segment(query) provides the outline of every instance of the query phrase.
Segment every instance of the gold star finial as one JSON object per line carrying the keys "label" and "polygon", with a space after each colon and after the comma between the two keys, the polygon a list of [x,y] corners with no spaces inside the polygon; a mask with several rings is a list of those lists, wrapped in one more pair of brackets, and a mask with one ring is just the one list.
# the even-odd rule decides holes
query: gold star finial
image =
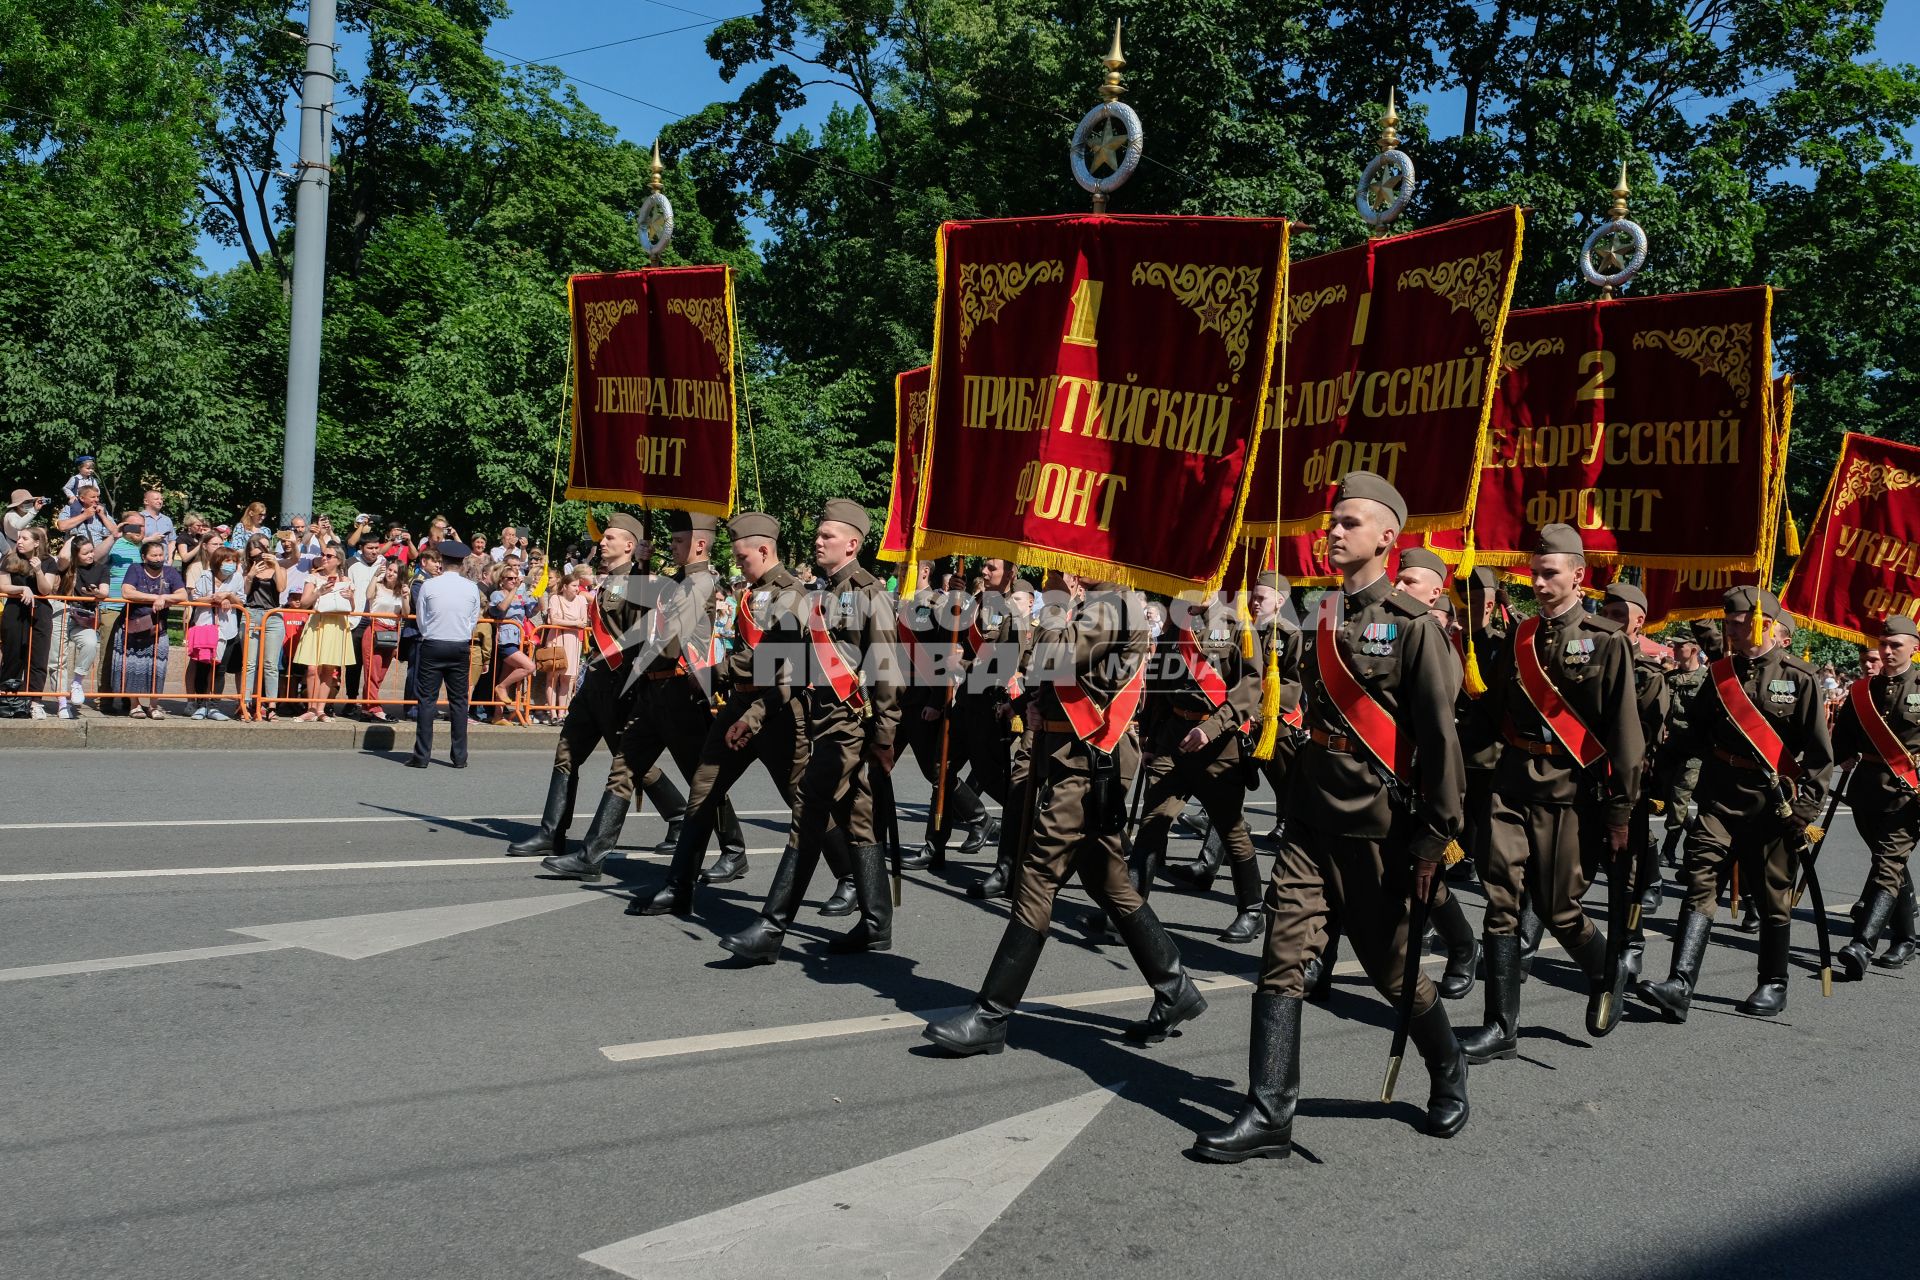
{"label": "gold star finial", "polygon": [[1112,102],[1121,96],[1123,88],[1119,72],[1126,66],[1121,43],[1121,20],[1116,18],[1112,43],[1109,52],[1103,60],[1107,73],[1100,90],[1103,101]]}
{"label": "gold star finial", "polygon": [[1628,206],[1628,198],[1630,191],[1627,180],[1627,161],[1622,159],[1620,165],[1620,173],[1618,181],[1612,192],[1613,200],[1608,216],[1613,220],[1622,220],[1627,216]]}
{"label": "gold star finial", "polygon": [[650,179],[649,188],[651,192],[658,193],[662,188],[662,177],[664,168],[661,158],[659,141],[657,136],[653,145],[650,168]]}
{"label": "gold star finial", "polygon": [[1399,141],[1397,126],[1400,121],[1396,105],[1396,91],[1394,87],[1390,87],[1386,110],[1379,121],[1381,132],[1378,140],[1379,150],[1383,152],[1397,148]]}

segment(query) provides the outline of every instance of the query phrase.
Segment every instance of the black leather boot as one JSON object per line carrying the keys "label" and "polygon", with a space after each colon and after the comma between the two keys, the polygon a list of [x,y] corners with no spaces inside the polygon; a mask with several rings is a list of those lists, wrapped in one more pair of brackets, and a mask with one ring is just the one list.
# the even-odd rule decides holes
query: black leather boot
{"label": "black leather boot", "polygon": [[1522,898],[1517,928],[1517,936],[1519,940],[1520,980],[1524,983],[1530,976],[1531,966],[1545,929],[1545,922],[1535,909],[1530,894]]}
{"label": "black leather boot", "polygon": [[892,898],[884,846],[875,844],[851,846],[854,884],[861,918],[853,929],[828,943],[829,954],[891,951]]}
{"label": "black leather boot", "polygon": [[746,851],[742,849],[723,849],[722,853],[711,868],[698,874],[699,883],[711,885],[730,882],[745,877],[748,865]]}
{"label": "black leather boot", "polygon": [[[980,796],[969,784],[956,778],[950,784],[946,818],[949,823],[949,838],[955,830],[961,834],[961,843],[950,852],[960,856],[971,856],[986,847],[990,817]],[[944,854],[935,861],[936,869],[944,863]]]}
{"label": "black leather boot", "polygon": [[978,994],[969,1009],[923,1028],[923,1037],[953,1055],[998,1054],[1006,1045],[1008,1019],[1017,1007],[1029,983],[1045,941],[1045,933],[1031,929],[1016,919],[1010,919]]}
{"label": "black leather boot", "polygon": [[[1450,892],[1445,899],[1435,905],[1431,917],[1434,929],[1447,949],[1447,964],[1438,986],[1444,999],[1462,999],[1469,995],[1473,987],[1480,956],[1479,943],[1456,896]],[[1415,945],[1425,946],[1423,938]]]}
{"label": "black leather boot", "polygon": [[1839,965],[1847,980],[1862,981],[1873,958],[1873,951],[1895,908],[1895,898],[1879,888],[1871,896],[1864,920],[1853,937],[1838,953]]}
{"label": "black leather boot", "polygon": [[847,849],[844,831],[834,826],[827,834],[823,855],[830,870],[836,878],[836,887],[819,909],[820,916],[839,917],[851,914],[858,902],[852,875],[852,865]]}
{"label": "black leather boot", "polygon": [[820,856],[818,851],[804,851],[790,843],[784,851],[760,915],[744,929],[719,940],[720,947],[751,963],[772,964],[778,959],[784,937],[791,925]]}
{"label": "black leather boot", "polygon": [[543,858],[542,867],[553,875],[590,882],[601,878],[604,864],[619,837],[630,806],[631,801],[612,792],[603,792],[602,796],[579,852]]}
{"label": "black leather boot", "polygon": [[1306,1000],[1316,1003],[1325,1003],[1330,997],[1333,985],[1334,972],[1338,962],[1340,942],[1340,933],[1337,925],[1329,925],[1325,944],[1317,957],[1307,963],[1303,972]]}
{"label": "black leather boot", "polygon": [[516,857],[546,856],[566,853],[566,833],[571,821],[574,798],[575,774],[555,768],[550,775],[549,788],[538,830],[526,838],[509,844],[505,856]]}
{"label": "black leather boot", "polygon": [[966,892],[969,898],[978,900],[1008,897],[1012,871],[1011,860],[1003,855],[984,879],[968,886]]}
{"label": "black leather boot", "polygon": [[1114,924],[1135,963],[1156,993],[1146,1019],[1129,1025],[1125,1033],[1127,1040],[1148,1044],[1161,1043],[1178,1024],[1198,1017],[1208,1007],[1205,999],[1185,971],[1177,947],[1148,905],[1143,905],[1132,914],[1114,919]]}
{"label": "black leather boot", "polygon": [[1468,1062],[1477,1066],[1494,1060],[1514,1058],[1517,1053],[1517,1028],[1521,981],[1520,940],[1517,935],[1487,935],[1483,943],[1486,960],[1485,1024],[1460,1034],[1458,1038]]}
{"label": "black leather boot", "polygon": [[[748,866],[745,836],[729,799],[721,797],[713,823],[713,829],[718,831],[721,855],[712,868],[700,874],[698,878],[700,884],[713,884],[724,883],[744,877]],[[703,856],[706,843],[703,839],[700,850]],[[670,824],[670,830],[683,824]]]}
{"label": "black leather boot", "polygon": [[1913,961],[1916,953],[1916,934],[1917,930],[1915,890],[1910,871],[1905,878],[1891,920],[1891,941],[1887,951],[1873,960],[1874,966],[1889,969],[1901,968]]}
{"label": "black leather boot", "polygon": [[657,814],[668,821],[668,831],[652,852],[660,855],[670,855],[677,849],[687,810],[686,798],[663,771],[656,766],[642,780],[642,792]]}
{"label": "black leather boot", "polygon": [[1761,927],[1760,916],[1751,896],[1743,896],[1739,904],[1740,912],[1738,930],[1744,933],[1754,933]]}
{"label": "black leather boot", "polygon": [[1623,960],[1628,979],[1629,989],[1640,981],[1644,968],[1645,932],[1643,927],[1635,927],[1629,931],[1623,955]]}
{"label": "black leather boot", "polygon": [[1448,1019],[1443,1002],[1437,1000],[1428,1010],[1412,1019],[1409,1038],[1416,1045],[1430,1073],[1427,1133],[1440,1138],[1450,1138],[1459,1132],[1467,1122],[1469,1111],[1467,1092],[1468,1059],[1460,1046]]}
{"label": "black leather boot", "polygon": [[1640,895],[1641,914],[1643,918],[1656,915],[1664,896],[1659,856],[1649,842],[1639,855],[1636,875],[1642,887]]}
{"label": "black leather boot", "polygon": [[1670,827],[1667,832],[1661,850],[1661,859],[1665,866],[1676,868],[1682,865],[1678,851],[1684,834],[1684,827]]}
{"label": "black leather boot", "polygon": [[1606,936],[1596,928],[1585,943],[1567,949],[1568,957],[1586,977],[1590,988],[1585,1025],[1589,1035],[1597,1039],[1609,1034],[1618,1021],[1628,980],[1624,957],[1611,956]]}
{"label": "black leather boot", "polygon": [[1210,891],[1225,859],[1224,842],[1213,832],[1209,830],[1203,843],[1200,857],[1191,863],[1165,865],[1164,874],[1168,880],[1201,892]]}
{"label": "black leather boot", "polygon": [[1237,1163],[1256,1157],[1283,1158],[1291,1154],[1291,1128],[1300,1092],[1299,1058],[1302,1000],[1292,997],[1257,993],[1252,1000],[1252,1030],[1250,1038],[1250,1080],[1246,1101],[1240,1113],[1224,1128],[1198,1134],[1189,1152],[1210,1162]]}
{"label": "black leather boot", "polygon": [[650,897],[634,896],[625,909],[625,915],[650,916],[670,913],[680,916],[690,915],[699,865],[714,828],[711,806],[705,806],[701,812],[689,815],[683,824],[679,841],[674,851],[665,883]]}
{"label": "black leather boot", "polygon": [[1230,867],[1238,913],[1228,929],[1219,935],[1219,940],[1232,944],[1244,944],[1262,937],[1265,923],[1263,900],[1264,887],[1256,857],[1232,861]]}
{"label": "black leather boot", "polygon": [[1763,1017],[1777,1016],[1785,1010],[1787,995],[1788,963],[1790,948],[1790,925],[1763,922],[1760,928],[1759,980],[1755,990],[1735,1007],[1738,1012],[1752,1016]]}
{"label": "black leather boot", "polygon": [[1679,919],[1669,978],[1660,982],[1641,982],[1636,992],[1642,1000],[1658,1008],[1667,1021],[1677,1024],[1686,1022],[1692,995],[1697,988],[1699,972],[1710,933],[1711,920],[1708,915],[1684,908]]}

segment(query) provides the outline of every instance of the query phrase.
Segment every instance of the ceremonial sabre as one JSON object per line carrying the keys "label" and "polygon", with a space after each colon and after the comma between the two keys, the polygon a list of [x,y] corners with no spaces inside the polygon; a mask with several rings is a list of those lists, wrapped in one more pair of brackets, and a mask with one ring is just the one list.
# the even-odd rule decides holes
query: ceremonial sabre
{"label": "ceremonial sabre", "polygon": [[1407,948],[1407,959],[1389,1061],[1381,1092],[1381,1102],[1390,1104],[1409,1038],[1421,962],[1425,947],[1427,925],[1447,868],[1464,855],[1457,844],[1450,844],[1438,867],[1425,895],[1409,895],[1411,904]]}
{"label": "ceremonial sabre", "polygon": [[1793,894],[1790,906],[1797,906],[1803,894],[1811,894],[1820,958],[1820,970],[1824,997],[1832,995],[1832,964],[1830,932],[1823,892],[1818,879],[1815,864],[1836,816],[1838,807],[1853,775],[1851,766],[1834,789],[1822,823],[1817,827],[1809,827],[1804,837],[1800,857],[1802,871],[1800,884]]}

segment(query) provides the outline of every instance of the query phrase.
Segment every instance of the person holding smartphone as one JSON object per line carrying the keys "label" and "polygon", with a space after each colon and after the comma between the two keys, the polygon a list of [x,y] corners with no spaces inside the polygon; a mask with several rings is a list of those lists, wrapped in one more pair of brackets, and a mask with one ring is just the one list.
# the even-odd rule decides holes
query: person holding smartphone
{"label": "person holding smartphone", "polygon": [[310,669],[309,683],[310,707],[299,720],[324,722],[333,719],[327,709],[340,690],[342,670],[357,663],[348,618],[354,607],[353,586],[341,563],[341,551],[332,544],[320,552],[303,585],[297,607],[313,611],[302,631],[295,656],[296,663]]}
{"label": "person holding smartphone", "polygon": [[70,601],[58,620],[54,650],[54,684],[61,694],[58,703],[58,717],[64,719],[75,719],[86,702],[85,687],[97,657],[99,640],[97,601],[106,599],[111,571],[98,545],[83,538],[69,538],[61,556],[65,562],[58,595],[87,598],[83,601]]}

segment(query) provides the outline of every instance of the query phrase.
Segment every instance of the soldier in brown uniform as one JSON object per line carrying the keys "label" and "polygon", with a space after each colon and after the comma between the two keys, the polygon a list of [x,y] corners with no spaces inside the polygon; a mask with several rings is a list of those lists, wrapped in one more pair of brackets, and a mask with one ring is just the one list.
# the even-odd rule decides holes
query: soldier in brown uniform
{"label": "soldier in brown uniform", "polygon": [[[669,755],[687,779],[694,775],[712,717],[712,670],[720,655],[710,607],[718,580],[707,558],[717,522],[713,516],[676,511],[671,515],[673,572],[657,579],[652,608],[644,620],[650,637],[634,679],[634,708],[620,737],[620,750],[630,775],[639,776],[655,770],[662,755]],[[729,802],[721,799],[716,815],[723,853],[715,868],[716,879],[734,879],[745,872],[745,838]],[[560,874],[570,874],[574,868],[564,861],[545,864]],[[682,824],[672,832],[677,849]]]}
{"label": "soldier in brown uniform", "polygon": [[[795,669],[804,670],[806,594],[779,557],[779,522],[764,513],[742,512],[729,521],[734,556],[750,586],[737,614],[735,645],[722,662],[717,679],[727,698],[710,724],[690,785],[687,816],[664,887],[650,897],[636,896],[626,909],[633,916],[691,912],[696,873],[715,828],[717,811],[730,790],[756,758],[765,766],[783,800],[792,805],[808,759],[805,700],[795,691]],[[829,831],[824,854],[838,875],[847,867],[844,834],[836,827]]]}
{"label": "soldier in brown uniform", "polygon": [[1461,1036],[1468,1058],[1476,1064],[1515,1056],[1521,983],[1519,921],[1522,897],[1531,897],[1537,912],[1590,983],[1586,1030],[1597,1039],[1614,1029],[1627,979],[1626,964],[1580,905],[1601,857],[1618,860],[1627,847],[1629,817],[1637,800],[1645,756],[1629,646],[1617,624],[1585,612],[1580,591],[1586,575],[1583,543],[1570,525],[1544,526],[1531,568],[1540,615],[1519,622],[1478,706],[1488,730],[1504,740],[1496,771],[1488,863],[1480,871],[1488,902],[1484,920],[1487,965],[1486,1024]]}
{"label": "soldier in brown uniform", "polygon": [[927,1026],[924,1037],[956,1056],[1000,1052],[1006,1044],[1008,1019],[1024,994],[1044,945],[1056,895],[1070,873],[1077,876],[1117,929],[1155,995],[1146,1019],[1127,1028],[1128,1039],[1157,1044],[1177,1025],[1200,1015],[1207,1005],[1182,965],[1178,950],[1128,875],[1123,847],[1126,795],[1139,766],[1140,750],[1132,720],[1144,687],[1150,643],[1143,596],[1104,582],[1081,582],[1062,574],[1068,587],[1082,592],[1062,618],[1043,614],[1036,627],[1028,677],[1035,690],[1025,730],[1038,802],[1013,820],[1029,825],[1010,918],[980,990],[969,1010]]}
{"label": "soldier in brown uniform", "polygon": [[[1015,878],[1023,827],[1020,815],[1030,808],[1028,734],[1014,731],[1017,719],[1031,706],[1031,692],[1026,682],[1034,632],[1033,609],[1040,593],[1034,585],[1023,578],[1013,580],[1007,605],[1007,616],[997,629],[998,637],[988,658],[977,658],[969,674],[969,684],[998,685],[1006,697],[995,705],[992,713],[1001,726],[996,732],[1010,736],[1003,815],[999,827],[996,863],[987,878],[967,888],[968,896],[978,900],[1008,897]],[[972,750],[992,750],[983,733]]]}
{"label": "soldier in brown uniform", "polygon": [[[1012,599],[1016,582],[1013,562],[990,557],[982,561],[980,589],[965,614],[964,651],[964,678],[957,688],[950,709],[950,773],[965,769],[977,782],[979,791],[1005,808],[1009,801],[1015,703],[1019,689],[1019,671],[1031,633],[1030,620]],[[999,842],[1003,825],[989,818],[982,807],[978,828],[979,845]],[[975,845],[971,830],[963,853]]]}
{"label": "soldier in brown uniform", "polygon": [[[1367,974],[1387,1000],[1398,1002],[1407,975],[1413,895],[1428,900],[1447,848],[1460,831],[1464,779],[1453,717],[1453,662],[1443,633],[1428,621],[1424,605],[1393,586],[1385,565],[1406,518],[1406,503],[1392,486],[1372,473],[1352,472],[1336,491],[1327,543],[1329,560],[1343,576],[1342,588],[1324,599],[1301,660],[1309,738],[1295,758],[1284,839],[1268,888],[1268,929],[1253,1010],[1247,1104],[1226,1128],[1198,1135],[1191,1152],[1218,1163],[1288,1155],[1299,1092],[1299,1050],[1306,967],[1321,949],[1328,912],[1336,912]],[[1411,1035],[1430,1072],[1428,1132],[1450,1138],[1468,1120],[1467,1067],[1434,984],[1417,973]]]}
{"label": "soldier in brown uniform", "polygon": [[829,945],[833,953],[891,949],[892,903],[884,850],[878,839],[878,825],[892,816],[875,810],[876,773],[883,791],[894,762],[900,687],[906,671],[891,598],[884,585],[859,565],[858,553],[870,529],[870,518],[863,505],[844,498],[826,502],[815,536],[815,564],[824,577],[821,591],[808,594],[805,646],[811,754],[803,774],[789,838],[760,917],[742,931],[721,939],[720,946],[753,963],[774,963],[833,827],[846,834],[861,919],[855,928]]}
{"label": "soldier in brown uniform", "polygon": [[1754,628],[1754,613],[1773,619],[1781,613],[1778,598],[1761,587],[1730,588],[1723,600],[1727,656],[1713,663],[1708,682],[1690,708],[1687,738],[1673,746],[1703,760],[1695,797],[1701,812],[1688,830],[1684,876],[1689,887],[1678,925],[1670,978],[1661,982],[1642,982],[1637,991],[1671,1022],[1684,1022],[1691,1005],[1714,913],[1722,865],[1737,856],[1743,882],[1757,898],[1761,911],[1758,987],[1737,1009],[1753,1016],[1775,1016],[1785,1008],[1795,852],[1826,795],[1825,779],[1833,758],[1818,680],[1810,667],[1776,644],[1773,627]]}
{"label": "soldier in brown uniform", "polygon": [[1190,799],[1198,799],[1209,818],[1210,839],[1218,838],[1233,879],[1237,916],[1219,939],[1232,943],[1250,942],[1260,933],[1262,884],[1244,814],[1253,744],[1247,732],[1258,716],[1262,677],[1256,661],[1242,654],[1242,629],[1224,592],[1202,604],[1178,598],[1152,657],[1141,720],[1145,782],[1142,819],[1133,844],[1135,877],[1144,898],[1165,855],[1171,827]]}
{"label": "soldier in brown uniform", "polygon": [[[600,586],[589,606],[591,625],[584,639],[580,682],[563,722],[540,826],[533,835],[507,846],[508,857],[543,857],[543,866],[551,873],[584,880],[596,880],[618,838],[634,794],[635,777],[618,746],[636,708],[637,692],[629,677],[633,663],[644,660],[649,636],[648,619],[656,600],[655,582],[644,561],[652,553],[645,525],[631,515],[619,513],[611,517],[599,543]],[[578,771],[597,745],[604,743],[611,757],[609,776],[580,853],[569,853],[566,843],[578,790]],[[669,839],[685,813],[685,803],[677,788],[655,767],[640,776],[644,793],[670,825]]]}
{"label": "soldier in brown uniform", "polygon": [[[1886,618],[1879,637],[1880,673],[1857,680],[1834,720],[1833,750],[1844,766],[1854,764],[1845,797],[1872,858],[1854,938],[1837,954],[1844,974],[1854,981],[1864,979],[1869,962],[1883,968],[1901,968],[1915,956],[1915,894],[1909,862],[1920,828],[1920,776],[1913,764],[1920,756],[1920,668],[1912,661],[1920,642],[1920,628],[1905,614]],[[1874,946],[1890,927],[1892,944],[1883,956],[1873,957]]]}
{"label": "soldier in brown uniform", "polygon": [[926,837],[921,846],[903,859],[903,870],[943,867],[949,835],[956,826],[964,832],[957,854],[972,854],[985,846],[986,806],[964,777],[963,745],[955,734],[954,703],[957,682],[965,680],[966,630],[972,603],[963,594],[932,587],[934,565],[924,561],[919,565],[920,587],[900,613],[899,628],[913,677],[901,697],[900,747],[910,750],[930,789],[939,785],[943,738],[946,758],[945,800],[939,825],[933,823],[931,801]]}
{"label": "soldier in brown uniform", "polygon": [[1633,889],[1640,899],[1642,923],[1634,925],[1627,936],[1625,958],[1630,980],[1638,980],[1643,968],[1645,939],[1644,920],[1656,911],[1662,899],[1660,855],[1652,836],[1652,818],[1656,805],[1658,758],[1671,705],[1664,666],[1641,648],[1648,605],[1646,597],[1638,586],[1622,582],[1609,585],[1604,592],[1603,616],[1619,625],[1633,650],[1635,694],[1645,749],[1641,791],[1629,820],[1629,850],[1633,859]]}

